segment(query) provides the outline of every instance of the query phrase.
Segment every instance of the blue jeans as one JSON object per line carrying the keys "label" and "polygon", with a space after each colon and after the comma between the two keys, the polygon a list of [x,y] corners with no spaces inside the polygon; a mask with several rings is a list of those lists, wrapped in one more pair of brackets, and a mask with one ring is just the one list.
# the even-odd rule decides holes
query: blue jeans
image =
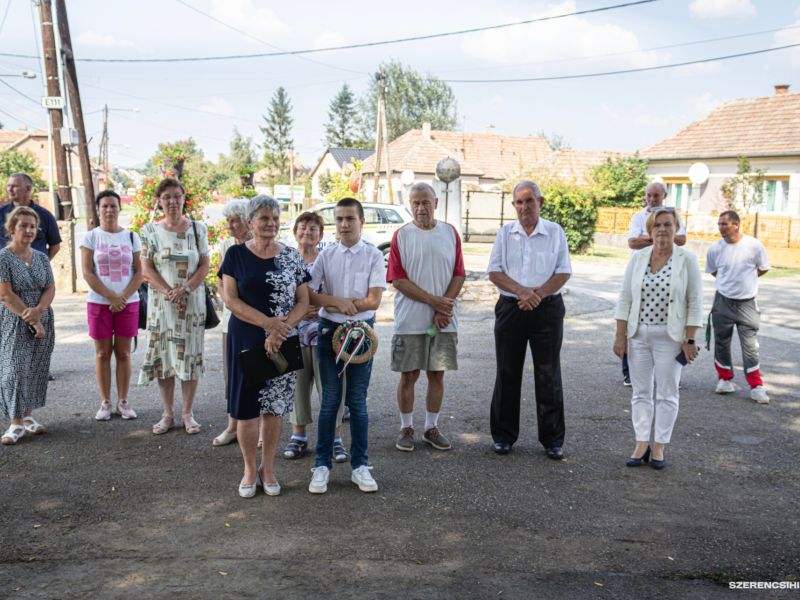
{"label": "blue jeans", "polygon": [[[318,367],[323,390],[318,425],[316,467],[323,466],[331,468],[334,436],[336,427],[336,418],[341,399],[343,381],[346,376],[345,404],[350,410],[351,449],[351,467],[355,469],[368,464],[368,418],[366,401],[373,360],[360,364],[349,364],[341,379],[337,375],[344,365],[343,361],[336,363],[332,343],[333,333],[340,324],[320,317],[317,351]],[[366,323],[374,325],[374,318]]]}

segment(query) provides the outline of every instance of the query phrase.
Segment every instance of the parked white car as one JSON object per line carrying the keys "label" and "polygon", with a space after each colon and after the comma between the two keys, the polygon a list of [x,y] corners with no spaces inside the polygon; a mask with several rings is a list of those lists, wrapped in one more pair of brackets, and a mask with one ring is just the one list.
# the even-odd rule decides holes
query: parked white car
{"label": "parked white car", "polygon": [[[379,203],[363,203],[365,223],[362,233],[362,239],[374,245],[383,252],[387,260],[391,242],[394,232],[406,223],[413,221],[413,217],[411,213],[405,206]],[[336,242],[336,236],[334,214],[335,203],[323,203],[310,208],[310,212],[319,213],[324,223],[324,234],[319,246],[323,247]],[[291,247],[297,246],[293,233],[295,220],[293,219],[283,226],[282,225],[279,237],[280,241]]]}

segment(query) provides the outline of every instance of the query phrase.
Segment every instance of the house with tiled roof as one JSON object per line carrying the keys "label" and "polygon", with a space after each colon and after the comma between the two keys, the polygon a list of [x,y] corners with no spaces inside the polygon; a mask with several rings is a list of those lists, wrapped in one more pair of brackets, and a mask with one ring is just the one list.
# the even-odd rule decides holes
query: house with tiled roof
{"label": "house with tiled roof", "polygon": [[35,130],[31,131],[24,127],[20,127],[19,129],[13,130],[0,129],[0,151],[16,150],[22,153],[29,152],[33,155],[40,167],[40,175],[46,182],[49,178],[49,174],[50,162],[48,154],[48,134],[46,130]]}
{"label": "house with tiled roof", "polygon": [[[708,212],[726,207],[720,189],[727,179],[736,176],[739,156],[749,158],[753,170],[763,169],[766,178],[763,203],[758,209],[760,213],[795,215],[800,214],[800,93],[789,93],[787,85],[776,85],[774,95],[730,101],[718,107],[706,116],[690,124],[673,136],[657,143],[641,152],[641,156],[649,160],[648,176],[659,178],[667,184],[669,194],[667,202],[684,210]],[[690,168],[697,163],[695,169],[701,175],[692,182],[689,175]]]}
{"label": "house with tiled roof", "polygon": [[311,194],[312,200],[321,201],[325,195],[321,189],[320,182],[321,178],[353,168],[353,160],[363,161],[373,154],[373,149],[363,149],[339,147],[328,147],[321,157],[311,173]]}
{"label": "house with tiled roof", "polygon": [[[575,150],[553,151],[543,136],[507,136],[489,133],[474,133],[432,130],[426,123],[422,129],[410,130],[390,143],[388,167],[394,199],[389,197],[387,181],[387,160],[384,153],[381,157],[378,181],[378,200],[382,202],[407,203],[407,191],[413,183],[424,182],[432,184],[440,199],[438,216],[452,223],[461,222],[463,195],[468,191],[498,191],[504,181],[525,175],[542,178],[552,176],[583,183],[591,168],[618,154],[610,152],[586,152]],[[461,178],[447,186],[436,178],[435,171],[438,162],[450,156],[460,164]],[[372,200],[375,182],[376,158],[372,156],[362,164],[364,199]],[[448,197],[446,213],[441,200]]]}

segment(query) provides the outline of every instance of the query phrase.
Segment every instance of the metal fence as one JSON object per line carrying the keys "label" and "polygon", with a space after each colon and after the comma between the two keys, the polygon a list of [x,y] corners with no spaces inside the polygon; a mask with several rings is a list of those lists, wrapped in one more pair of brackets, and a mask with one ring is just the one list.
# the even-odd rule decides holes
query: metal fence
{"label": "metal fence", "polygon": [[465,241],[482,242],[493,242],[499,229],[507,222],[516,219],[514,212],[506,201],[507,196],[510,196],[510,192],[499,192],[467,191],[464,218],[464,226],[463,237]]}

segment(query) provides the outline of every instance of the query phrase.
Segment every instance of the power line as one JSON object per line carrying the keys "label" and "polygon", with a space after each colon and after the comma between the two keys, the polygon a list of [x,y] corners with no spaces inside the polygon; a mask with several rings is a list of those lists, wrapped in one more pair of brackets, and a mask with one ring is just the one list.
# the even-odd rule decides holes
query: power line
{"label": "power line", "polygon": [[2,20],[1,22],[0,20],[0,32],[3,32],[2,31],[7,19],[11,3],[11,0],[7,0],[6,6]]}
{"label": "power line", "polygon": [[731,59],[767,53],[790,48],[800,47],[800,43],[793,44],[717,57],[647,67],[592,73],[524,78],[488,79],[458,79],[442,80],[447,83],[499,83],[532,82],[577,79],[598,77],[648,71],[660,70],[678,67]]}
{"label": "power line", "polygon": [[5,81],[1,76],[0,79],[0,84],[2,84],[9,88],[21,96],[27,99],[32,102],[38,106],[40,105],[40,101],[26,94]]}
{"label": "power line", "polygon": [[[272,44],[221,20],[208,13],[207,13],[183,0],[175,0],[180,4],[217,23],[251,39],[265,45],[275,49],[280,52],[286,52],[286,50]],[[362,74],[362,72],[333,65],[302,56],[294,56],[297,58],[315,64],[341,71],[353,73]]]}
{"label": "power line", "polygon": [[[662,0],[637,0],[629,2],[596,8],[576,11],[500,24],[439,33],[376,41],[308,49],[262,53],[197,57],[182,57],[139,59],[89,58],[75,59],[80,62],[113,63],[154,63],[193,62],[244,59],[301,55],[333,51],[355,49],[435,39],[469,34],[555,20],[570,17],[591,14],[657,2]],[[1,55],[25,58],[34,58],[28,55],[12,54],[0,54]]]}

